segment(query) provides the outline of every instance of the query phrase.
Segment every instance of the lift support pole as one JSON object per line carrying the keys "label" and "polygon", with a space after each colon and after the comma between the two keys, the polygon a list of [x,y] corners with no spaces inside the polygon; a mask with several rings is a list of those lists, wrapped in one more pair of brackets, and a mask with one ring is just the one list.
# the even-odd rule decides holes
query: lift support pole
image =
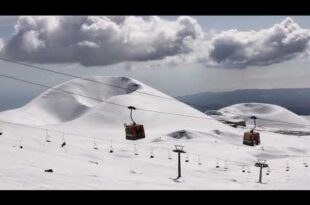
{"label": "lift support pole", "polygon": [[262,183],[262,172],[263,168],[269,167],[268,166],[268,164],[264,163],[267,161],[265,160],[258,160],[257,164],[256,162],[255,165],[255,166],[260,168],[259,178],[259,182],[257,183]]}
{"label": "lift support pole", "polygon": [[177,179],[179,179],[181,176],[181,153],[185,153],[187,152],[183,151],[183,146],[177,145],[175,145],[176,149],[174,150],[173,151],[173,152],[177,152],[178,154],[178,175]]}

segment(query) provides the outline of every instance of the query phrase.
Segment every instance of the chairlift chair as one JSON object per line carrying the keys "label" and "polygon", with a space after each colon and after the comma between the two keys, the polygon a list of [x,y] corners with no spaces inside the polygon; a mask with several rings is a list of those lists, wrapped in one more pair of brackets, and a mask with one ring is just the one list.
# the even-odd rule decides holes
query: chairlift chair
{"label": "chairlift chair", "polygon": [[93,149],[98,150],[98,148],[95,137],[94,136],[93,143]]}
{"label": "chairlift chair", "polygon": [[172,159],[171,154],[169,149],[168,151],[168,159],[171,160]]}
{"label": "chairlift chair", "polygon": [[260,143],[260,133],[254,131],[256,127],[256,121],[257,117],[255,116],[253,116],[250,118],[254,120],[254,127],[251,131],[247,132],[244,133],[243,140],[243,144],[246,145],[250,146],[259,145]]}
{"label": "chairlift chair", "polygon": [[136,108],[132,106],[129,106],[128,109],[130,109],[130,115],[132,122],[132,124],[128,125],[125,122],[124,124],[126,135],[126,139],[129,140],[137,140],[145,138],[145,134],[144,127],[142,124],[136,124],[132,117],[132,110],[135,110]]}
{"label": "chairlift chair", "polygon": [[114,152],[112,144],[112,140],[111,139],[111,143],[109,152],[112,153]]}
{"label": "chairlift chair", "polygon": [[198,155],[198,165],[202,165],[200,157],[200,155]]}
{"label": "chairlift chair", "polygon": [[225,171],[229,170],[228,169],[227,161],[225,161],[224,170]]}
{"label": "chairlift chair", "polygon": [[134,144],[134,155],[139,155],[138,152],[137,147],[136,149],[136,144]]}
{"label": "chairlift chair", "polygon": [[49,132],[48,134],[48,129],[46,129],[46,137],[45,141],[49,143],[51,142]]}
{"label": "chairlift chair", "polygon": [[153,152],[153,148],[151,148],[150,158],[154,158]]}
{"label": "chairlift chair", "polygon": [[185,162],[189,162],[188,154],[187,153]]}
{"label": "chairlift chair", "polygon": [[286,170],[288,173],[290,166],[289,168],[289,164],[287,162]]}
{"label": "chairlift chair", "polygon": [[64,131],[62,137],[63,143],[61,145],[62,149],[65,145],[66,147],[65,135]]}
{"label": "chairlift chair", "polygon": [[216,163],[216,167],[214,168],[219,168],[220,167],[219,164],[219,160],[217,159]]}

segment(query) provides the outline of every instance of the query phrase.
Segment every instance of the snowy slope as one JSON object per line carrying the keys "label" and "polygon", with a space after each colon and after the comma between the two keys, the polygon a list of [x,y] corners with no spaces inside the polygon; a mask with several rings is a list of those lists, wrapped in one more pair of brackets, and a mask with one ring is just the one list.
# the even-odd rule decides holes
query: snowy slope
{"label": "snowy slope", "polygon": [[[122,89],[76,79],[64,83],[54,88],[73,92],[126,106],[130,105],[151,111],[136,110],[133,115],[136,122],[144,124],[146,132],[146,139],[134,142],[125,140],[123,123],[130,123],[129,111],[126,107],[122,107],[96,100],[66,94],[58,90],[52,89],[46,91],[22,108],[1,113],[0,120],[12,123],[0,122],[0,126],[4,133],[0,138],[0,189],[7,189],[274,189],[287,189],[302,188],[309,189],[310,180],[307,168],[303,168],[303,161],[309,159],[300,156],[309,155],[310,138],[306,137],[299,137],[268,132],[262,132],[262,145],[255,147],[243,146],[242,141],[244,129],[230,127],[138,81],[133,79],[122,77],[90,77],[90,79],[124,88]],[[173,180],[177,174],[176,154],[171,151],[176,143],[183,145],[188,154],[189,162],[183,162],[183,176],[179,184]],[[268,185],[257,184],[258,169],[253,166],[257,159],[262,157],[268,160],[272,168],[272,174],[265,179]],[[286,116],[280,112],[273,112],[271,117],[281,116],[290,119],[297,116],[292,115]],[[286,173],[284,169],[288,160],[295,174]],[[156,111],[194,116],[188,117],[160,113]],[[49,129],[50,143],[45,142],[46,134],[45,129]],[[100,150],[93,150],[94,137]],[[143,94],[141,92],[172,99],[165,99]],[[54,173],[45,173],[44,169],[53,168]],[[269,113],[257,109],[257,114],[265,115]],[[241,171],[243,166],[252,173],[245,173]],[[64,139],[67,144],[64,148],[60,146]],[[134,155],[134,143],[139,154]],[[114,152],[109,154],[111,144]],[[214,168],[218,161],[220,169]],[[150,159],[152,150],[155,157]],[[61,131],[66,132],[63,138]],[[228,169],[224,170],[225,163]],[[169,155],[173,158],[168,160]],[[18,148],[22,145],[23,149]]]}
{"label": "snowy slope", "polygon": [[301,116],[298,115],[280,106],[276,105],[260,103],[240,103],[242,104],[237,104],[223,108],[218,111],[226,117],[230,118],[228,117],[234,118],[232,117],[242,118],[248,120],[248,117],[253,115],[259,118],[266,119],[268,120],[257,120],[259,126],[264,126],[287,127],[300,127],[298,128],[305,127],[302,125],[308,126],[310,125],[310,121]]}

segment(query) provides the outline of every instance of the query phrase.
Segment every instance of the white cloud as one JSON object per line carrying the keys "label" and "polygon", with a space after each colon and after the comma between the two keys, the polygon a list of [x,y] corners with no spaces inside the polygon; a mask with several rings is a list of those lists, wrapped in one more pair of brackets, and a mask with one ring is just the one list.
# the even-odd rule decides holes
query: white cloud
{"label": "white cloud", "polygon": [[302,28],[290,18],[286,18],[280,23],[274,25],[267,29],[247,31],[230,30],[219,32],[213,30],[203,31],[197,20],[191,17],[182,16],[173,21],[166,20],[156,16],[148,18],[133,16],[94,16],[82,17],[39,16],[33,17],[25,16],[19,18],[15,27],[15,33],[5,46],[3,50],[5,55],[13,59],[41,63],[50,63],[77,62],[85,66],[108,65],[122,62],[145,61],[152,67],[162,64],[186,64],[199,63],[209,66],[232,68],[245,68],[252,65],[263,66],[281,62],[307,55],[309,51],[310,30]]}
{"label": "white cloud", "polygon": [[310,39],[310,31],[306,29],[303,29],[290,18],[287,18],[279,24],[275,24],[272,28],[256,31],[240,32],[236,30],[232,30],[226,31],[214,36],[210,43],[210,47],[209,59],[222,66],[235,67],[246,67],[250,65],[260,65],[258,66],[268,65],[285,61],[296,57],[306,53],[309,48],[308,44]]}
{"label": "white cloud", "polygon": [[141,17],[108,17],[100,16],[78,17],[69,17],[37,16],[33,17],[27,16],[19,17],[15,29],[15,33],[5,46],[5,55],[13,59],[41,63],[50,63],[77,62],[85,66],[101,65],[105,65],[128,61],[144,61],[162,59],[166,57],[190,52],[187,42],[193,39],[202,38],[203,32],[196,20],[190,17],[180,17],[175,21],[170,21],[157,17],[150,17],[148,20]]}

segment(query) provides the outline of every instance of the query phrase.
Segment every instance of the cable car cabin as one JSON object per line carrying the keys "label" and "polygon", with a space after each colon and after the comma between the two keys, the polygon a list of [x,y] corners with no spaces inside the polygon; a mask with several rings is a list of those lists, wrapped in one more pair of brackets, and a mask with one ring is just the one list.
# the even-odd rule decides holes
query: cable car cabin
{"label": "cable car cabin", "polygon": [[135,110],[136,108],[132,106],[129,106],[128,109],[130,109],[130,117],[132,121],[132,123],[133,124],[129,125],[124,124],[125,127],[126,137],[127,140],[137,140],[145,138],[145,134],[143,125],[139,124],[138,124],[133,120],[132,115],[132,110]]}
{"label": "cable car cabin", "polygon": [[143,125],[133,124],[129,125],[123,124],[125,125],[126,137],[127,140],[136,140],[145,138],[144,126]]}
{"label": "cable car cabin", "polygon": [[258,132],[250,131],[251,132],[246,132],[244,133],[243,142],[244,145],[254,146],[255,145],[259,145],[260,143],[260,134]]}

